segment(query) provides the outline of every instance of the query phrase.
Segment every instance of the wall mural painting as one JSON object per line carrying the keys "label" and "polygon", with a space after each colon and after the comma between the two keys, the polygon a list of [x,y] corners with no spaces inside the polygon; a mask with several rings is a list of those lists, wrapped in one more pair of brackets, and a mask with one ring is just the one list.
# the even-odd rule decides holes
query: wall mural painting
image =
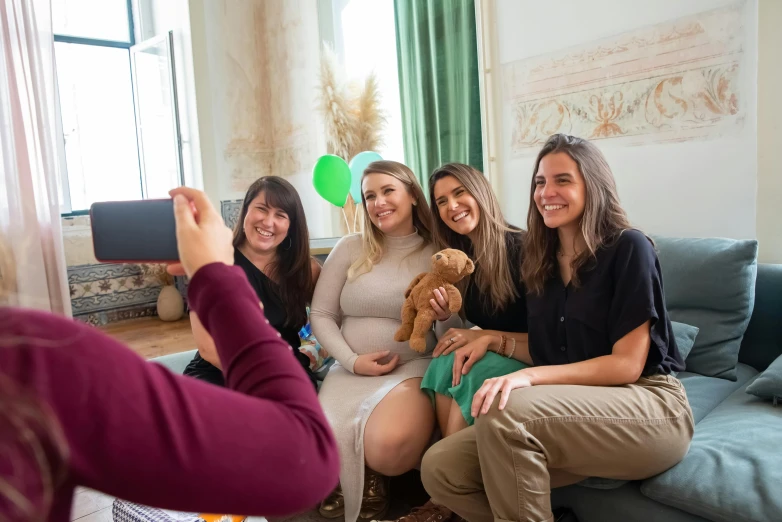
{"label": "wall mural painting", "polygon": [[745,1],[727,7],[641,29],[576,48],[514,62],[503,66],[503,90],[511,117],[511,151],[514,156],[533,155],[551,134],[562,132],[596,140],[609,139],[632,145],[656,142],[671,142],[720,136],[743,125],[740,82],[745,42],[743,15]]}

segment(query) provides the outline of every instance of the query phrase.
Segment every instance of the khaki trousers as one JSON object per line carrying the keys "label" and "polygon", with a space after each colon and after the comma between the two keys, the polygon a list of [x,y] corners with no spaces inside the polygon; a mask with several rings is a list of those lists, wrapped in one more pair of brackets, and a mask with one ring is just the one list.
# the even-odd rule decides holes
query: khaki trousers
{"label": "khaki trousers", "polygon": [[433,501],[449,508],[469,522],[510,521],[548,522],[553,520],[550,502],[550,489],[576,483],[587,477],[639,480],[661,473],[679,462],[687,453],[694,431],[693,417],[683,386],[675,377],[659,375],[642,378],[634,384],[614,387],[563,385],[536,386],[514,390],[504,411],[498,411],[496,401],[489,414],[478,418],[475,425],[438,442],[425,454],[422,465],[422,480]]}

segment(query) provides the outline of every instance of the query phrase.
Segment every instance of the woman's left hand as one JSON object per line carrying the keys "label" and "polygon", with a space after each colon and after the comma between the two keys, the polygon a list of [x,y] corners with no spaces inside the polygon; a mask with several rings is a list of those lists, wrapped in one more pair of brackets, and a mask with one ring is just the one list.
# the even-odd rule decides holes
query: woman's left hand
{"label": "woman's left hand", "polygon": [[438,341],[432,354],[435,358],[442,355],[446,355],[459,348],[477,339],[485,334],[484,330],[476,329],[468,329],[450,328]]}
{"label": "woman's left hand", "polygon": [[429,300],[435,315],[435,320],[442,322],[446,321],[451,317],[452,313],[449,307],[449,298],[447,292],[444,287],[439,287],[433,291],[433,298]]}
{"label": "woman's left hand", "polygon": [[516,372],[499,377],[487,379],[474,396],[471,408],[471,415],[476,418],[480,415],[484,415],[488,412],[498,393],[501,393],[499,404],[499,410],[503,410],[507,403],[511,390],[533,386],[529,373],[523,369]]}

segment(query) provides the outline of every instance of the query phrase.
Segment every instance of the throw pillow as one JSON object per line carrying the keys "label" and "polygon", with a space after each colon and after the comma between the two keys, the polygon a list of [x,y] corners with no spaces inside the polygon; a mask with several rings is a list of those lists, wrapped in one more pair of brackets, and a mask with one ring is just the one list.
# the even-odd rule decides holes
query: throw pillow
{"label": "throw pillow", "polygon": [[757,241],[714,238],[676,238],[654,237],[663,275],[666,303],[671,319],[686,324],[697,326],[700,330],[687,359],[687,370],[703,375],[736,381],[739,349],[753,309],[757,268]]}
{"label": "throw pillow", "polygon": [[782,354],[775,361],[770,364],[768,368],[761,373],[759,377],[747,387],[746,392],[753,395],[766,399],[772,399],[776,403],[782,400]]}
{"label": "throw pillow", "polygon": [[671,321],[673,331],[677,346],[682,357],[685,362],[692,349],[699,331],[698,327],[674,321]]}

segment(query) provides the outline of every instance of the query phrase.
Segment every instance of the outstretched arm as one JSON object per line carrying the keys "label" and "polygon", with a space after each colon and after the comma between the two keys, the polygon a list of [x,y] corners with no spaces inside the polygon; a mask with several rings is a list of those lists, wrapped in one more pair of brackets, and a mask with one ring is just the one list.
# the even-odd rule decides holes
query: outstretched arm
{"label": "outstretched arm", "polygon": [[226,375],[227,389],[175,374],[156,364],[150,363],[97,329],[52,315],[22,310],[5,311],[11,335],[24,341],[0,349],[1,371],[45,404],[68,444],[69,481],[133,501],[174,510],[280,516],[307,509],[329,494],[338,481],[339,461],[335,441],[311,383],[283,340],[265,318],[242,270],[215,262],[200,269],[191,280],[188,300],[214,341]]}

